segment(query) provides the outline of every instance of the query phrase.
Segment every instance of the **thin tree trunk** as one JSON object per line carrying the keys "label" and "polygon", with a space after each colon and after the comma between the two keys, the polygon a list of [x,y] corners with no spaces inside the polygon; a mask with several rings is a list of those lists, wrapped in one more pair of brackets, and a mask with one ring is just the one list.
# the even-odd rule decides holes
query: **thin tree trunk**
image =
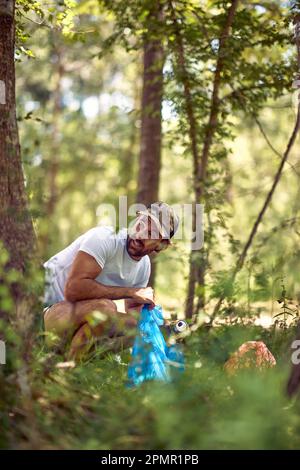
{"label": "thin tree trunk", "polygon": [[[168,4],[170,9],[176,37],[178,67],[180,72],[181,78],[184,88],[184,94],[189,127],[189,132],[193,161],[193,172],[195,200],[193,214],[193,221],[192,225],[194,234],[196,230],[195,209],[196,203],[201,203],[204,193],[204,188],[207,170],[209,154],[218,122],[219,104],[219,92],[221,81],[221,74],[224,67],[224,48],[232,26],[239,0],[233,0],[229,9],[225,24],[219,39],[219,50],[214,78],[209,120],[206,129],[202,151],[200,155],[197,140],[197,123],[193,107],[191,87],[187,70],[186,64],[184,47],[180,29],[176,16],[176,12],[172,0],[169,0]],[[190,262],[190,269],[188,287],[185,309],[185,313],[186,317],[191,317],[194,312],[194,306],[195,290],[197,281],[201,287],[196,310],[203,306],[205,302],[204,286],[205,284],[205,266],[203,262],[199,267],[199,259],[191,249]]]}
{"label": "thin tree trunk", "polygon": [[[8,267],[24,272],[27,261],[33,253],[35,240],[32,222],[28,209],[24,181],[16,116],[15,89],[15,67],[14,60],[15,38],[15,25],[14,18],[15,2],[11,0],[0,1],[0,239],[9,253],[10,257]],[[21,295],[20,289],[16,287],[12,293],[17,300]]]}
{"label": "thin tree trunk", "polygon": [[[248,252],[252,244],[258,229],[258,228],[271,201],[282,174],[284,166],[288,159],[290,153],[297,138],[300,127],[300,15],[296,14],[294,17],[295,33],[296,53],[298,68],[298,74],[294,83],[298,90],[298,101],[296,121],[285,151],[282,156],[281,161],[275,176],[272,186],[258,215],[251,230],[247,241],[237,261],[236,267],[233,272],[232,277],[232,284],[236,277],[236,276],[243,266]],[[211,327],[218,313],[225,298],[225,294],[222,294],[215,306],[214,310],[211,316],[210,321],[208,326]]]}
{"label": "thin tree trunk", "polygon": [[[226,46],[226,40],[228,39],[238,5],[239,0],[233,0],[229,9],[225,24],[219,39],[219,48],[213,85],[213,90],[211,102],[210,112],[201,158],[201,162],[199,179],[200,193],[200,197],[203,197],[205,182],[206,178],[209,155],[214,135],[218,125],[219,105],[219,94],[221,82],[221,74],[224,68],[224,49]],[[196,274],[196,281],[201,288],[196,310],[194,313],[197,314],[200,308],[203,308],[205,304],[205,276],[206,266],[204,262],[195,266]]]}
{"label": "thin tree trunk", "polygon": [[[141,110],[141,133],[139,165],[137,202],[148,205],[158,200],[159,188],[159,178],[161,166],[161,150],[162,130],[161,113],[163,90],[163,65],[164,59],[163,46],[160,39],[153,37],[153,32],[150,26],[150,31],[151,35],[145,40],[144,49],[143,72],[143,84]],[[156,22],[160,16],[160,8],[156,7],[148,21]],[[150,282],[153,286],[155,277],[155,263],[152,261],[152,269]]]}
{"label": "thin tree trunk", "polygon": [[[237,261],[236,266],[233,272],[231,279],[231,283],[233,284],[235,280],[236,276],[243,266],[250,247],[251,247],[259,226],[261,223],[263,218],[266,211],[269,206],[276,188],[280,180],[284,166],[287,160],[295,142],[299,132],[300,126],[300,103],[299,103],[297,112],[297,116],[294,128],[291,135],[285,151],[275,176],[272,186],[258,215],[256,219],[250,232],[249,236],[239,257]],[[224,293],[219,299],[215,307],[210,319],[209,326],[211,326],[218,313],[223,302],[226,297]]]}
{"label": "thin tree trunk", "polygon": [[163,86],[163,49],[159,40],[151,40],[146,43],[144,47],[144,59],[143,82],[141,120],[141,134],[139,166],[137,202],[147,205],[158,200],[159,180],[159,176],[161,165],[161,135],[162,137],[161,113]]}
{"label": "thin tree trunk", "polygon": [[[179,25],[177,21],[175,9],[171,0],[168,2],[175,33],[176,41],[176,51],[179,74],[184,88],[185,107],[189,126],[189,135],[193,160],[193,182],[195,197],[195,201],[193,202],[192,229],[195,234],[196,228],[196,204],[200,199],[201,195],[198,183],[199,179],[199,164],[200,158],[197,137],[197,124],[193,106],[192,97],[191,86],[187,70],[184,46]],[[193,306],[195,294],[196,274],[197,274],[194,254],[191,249],[189,265],[190,263],[190,268],[186,301],[185,303],[185,316],[189,319],[193,313]]]}

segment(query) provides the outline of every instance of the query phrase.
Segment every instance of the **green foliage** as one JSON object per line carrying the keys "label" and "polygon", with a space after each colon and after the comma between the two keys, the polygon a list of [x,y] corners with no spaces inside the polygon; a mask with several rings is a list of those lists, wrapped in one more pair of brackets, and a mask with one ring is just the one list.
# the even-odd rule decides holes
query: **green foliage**
{"label": "green foliage", "polygon": [[[16,310],[10,292],[13,283],[22,281],[17,273],[4,270],[8,255],[0,248],[0,277],[5,280],[0,287],[0,310],[6,314],[0,328],[8,343],[9,363],[0,369],[0,417],[3,424],[0,446],[13,448],[148,449],[233,449],[294,449],[299,447],[299,400],[288,401],[285,395],[285,385],[290,365],[290,345],[295,336],[295,325],[290,326],[287,313],[299,300],[299,190],[298,155],[293,155],[244,269],[233,284],[230,279],[238,255],[270,185],[294,117],[290,94],[296,68],[295,52],[289,27],[298,2],[293,2],[295,10],[290,12],[284,2],[265,2],[261,9],[246,1],[241,3],[223,54],[223,69],[220,79],[219,117],[210,153],[205,193],[205,249],[197,257],[198,266],[206,266],[208,301],[217,298],[225,292],[227,300],[216,323],[220,325],[207,332],[204,326],[185,341],[186,373],[173,385],[150,383],[131,391],[125,387],[129,352],[100,359],[100,352],[90,361],[70,370],[55,367],[63,359],[46,350],[40,326],[43,277],[41,269],[28,270],[23,286],[28,298],[35,295],[35,302]],[[97,207],[103,202],[117,205],[119,195],[128,194],[130,203],[135,200],[140,127],[141,49],[145,40],[158,39],[165,47],[163,129],[164,135],[160,196],[170,203],[191,201],[192,163],[182,73],[178,66],[176,32],[169,1],[161,0],[162,16],[154,21],[152,13],[153,2],[149,0],[113,1],[57,1],[50,5],[28,0],[18,0],[17,5],[17,73],[18,117],[27,190],[37,233],[42,261],[98,222]],[[224,1],[199,2],[180,0],[172,2],[183,45],[196,122],[197,143],[202,150],[211,105],[212,87],[228,3]],[[175,241],[174,245],[157,259],[157,297],[168,313],[181,314],[187,279],[188,247],[187,241]],[[243,341],[263,340],[277,359],[278,366],[262,373],[252,369],[230,379],[223,370],[224,363]],[[263,315],[278,317],[284,325],[265,329],[253,325]],[[275,155],[257,125],[258,117],[273,146],[280,151]],[[197,286],[196,295],[201,296],[204,286]],[[283,296],[280,282],[283,277],[285,285]],[[203,315],[211,313],[210,302]]]}
{"label": "green foliage", "polygon": [[[98,357],[73,369],[60,369],[55,366],[60,357],[53,360],[53,356],[37,347],[27,373],[34,402],[30,405],[26,402],[26,413],[22,413],[25,405],[20,402],[7,408],[3,416],[5,420],[5,435],[13,447],[22,448],[103,449],[294,449],[298,447],[300,429],[298,423],[299,401],[289,402],[285,396],[285,385],[289,364],[288,350],[295,331],[290,331],[288,336],[282,336],[280,347],[277,338],[275,343],[272,332],[257,327],[223,326],[214,330],[209,334],[205,331],[193,333],[186,341],[185,347],[186,361],[186,372],[172,385],[149,382],[138,388],[129,389],[125,386],[129,355],[126,350],[120,355],[109,355],[103,360]],[[242,342],[248,340],[263,340],[276,357],[278,364],[275,368],[261,372],[251,368],[232,377],[224,373],[223,364]],[[30,432],[22,433],[26,426],[30,426]]]}
{"label": "green foliage", "polygon": [[[165,45],[164,90],[164,104],[170,117],[164,118],[163,163],[160,192],[167,201],[176,203],[191,200],[192,176],[190,144],[181,73],[178,67],[176,37],[173,18],[167,1],[161,0],[162,16],[155,20],[151,14],[152,2],[147,0],[117,1],[58,2],[50,6],[31,2],[19,2],[20,13],[28,39],[26,44],[36,58],[18,63],[18,114],[28,193],[39,237],[42,259],[46,258],[63,247],[81,233],[97,223],[97,207],[101,202],[117,204],[118,195],[127,194],[131,203],[135,199],[140,122],[139,98],[141,87],[140,49],[147,38],[159,39]],[[252,2],[245,2],[239,6],[228,42],[223,53],[224,64],[220,86],[220,113],[211,151],[204,195],[205,211],[205,247],[197,258],[206,268],[207,299],[220,295],[222,283],[214,279],[225,278],[224,267],[234,265],[276,166],[264,139],[255,131],[253,118],[267,106],[281,105],[280,96],[287,102],[296,67],[295,52],[289,27],[292,17],[287,6],[270,3],[262,8],[253,7]],[[208,2],[204,5],[185,0],[173,2],[184,46],[186,64],[196,120],[198,145],[201,151],[207,126],[215,67],[218,56],[219,40],[229,6],[224,2]],[[280,268],[288,276],[287,287],[293,296],[298,295],[293,275],[299,267],[295,254],[296,235],[289,241],[282,239],[280,227],[262,246],[260,265],[255,267],[251,281],[256,285],[251,287],[252,300],[266,299],[271,289],[269,278],[273,263],[272,244],[277,242],[280,252],[289,250]],[[163,271],[157,287],[166,299],[170,290],[164,281],[165,273],[171,273],[173,285],[180,286],[176,300],[182,309],[184,294],[183,276],[178,273],[177,253],[181,253],[186,266],[188,243],[184,241],[177,252],[169,253],[158,259],[159,269]],[[293,117],[282,109],[281,118],[274,109],[262,122],[272,140],[281,134],[277,147],[281,148],[288,135],[288,125]],[[236,172],[233,163],[245,160],[246,146],[250,144],[254,172],[250,161],[245,170]],[[272,226],[280,225],[286,211],[270,209]],[[246,135],[246,143],[232,143],[234,137]],[[247,290],[243,275],[238,289],[242,294]],[[60,89],[59,111],[54,112],[54,102]],[[261,238],[268,238],[269,224],[267,219]],[[288,205],[294,205],[293,186],[289,184],[291,198]],[[247,190],[255,193],[255,201],[248,201]],[[55,188],[51,190],[51,178],[56,171]],[[91,118],[85,110],[97,109]],[[176,180],[176,191],[168,183]],[[264,185],[259,184],[263,177],[268,178]],[[203,292],[203,287],[199,286],[197,293]]]}

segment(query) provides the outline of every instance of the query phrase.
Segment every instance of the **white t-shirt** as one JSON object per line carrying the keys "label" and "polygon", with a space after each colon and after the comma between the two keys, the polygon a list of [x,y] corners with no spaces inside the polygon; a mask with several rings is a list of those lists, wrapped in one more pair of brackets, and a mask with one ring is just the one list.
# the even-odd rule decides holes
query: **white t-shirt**
{"label": "white t-shirt", "polygon": [[146,287],[148,283],[151,269],[150,260],[148,256],[144,256],[138,261],[133,260],[128,253],[126,248],[127,234],[127,229],[122,229],[117,235],[114,231],[112,227],[101,227],[99,226],[91,229],[79,237],[67,247],[52,257],[43,265],[46,270],[46,275],[45,304],[50,305],[64,300],[64,288],[71,266],[78,251],[84,251],[93,257],[102,269],[101,273],[97,276],[95,280],[100,283],[108,286],[133,287]]}

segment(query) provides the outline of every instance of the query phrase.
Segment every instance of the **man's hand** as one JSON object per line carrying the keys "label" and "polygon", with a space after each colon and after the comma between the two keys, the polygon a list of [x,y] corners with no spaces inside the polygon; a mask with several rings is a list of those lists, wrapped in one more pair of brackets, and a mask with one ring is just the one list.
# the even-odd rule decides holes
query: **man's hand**
{"label": "man's hand", "polygon": [[133,289],[132,300],[137,304],[149,304],[149,308],[152,309],[155,307],[155,302],[154,291],[151,287],[135,289]]}

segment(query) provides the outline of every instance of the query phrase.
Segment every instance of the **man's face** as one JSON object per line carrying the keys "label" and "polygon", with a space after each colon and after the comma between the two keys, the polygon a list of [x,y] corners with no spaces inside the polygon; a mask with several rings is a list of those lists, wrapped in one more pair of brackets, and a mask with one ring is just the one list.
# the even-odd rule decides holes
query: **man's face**
{"label": "man's face", "polygon": [[163,239],[159,231],[158,226],[154,220],[149,217],[145,215],[140,215],[136,220],[134,225],[130,232],[127,245],[127,250],[130,256],[137,259],[154,252],[159,252],[168,247],[170,243],[168,239]]}

